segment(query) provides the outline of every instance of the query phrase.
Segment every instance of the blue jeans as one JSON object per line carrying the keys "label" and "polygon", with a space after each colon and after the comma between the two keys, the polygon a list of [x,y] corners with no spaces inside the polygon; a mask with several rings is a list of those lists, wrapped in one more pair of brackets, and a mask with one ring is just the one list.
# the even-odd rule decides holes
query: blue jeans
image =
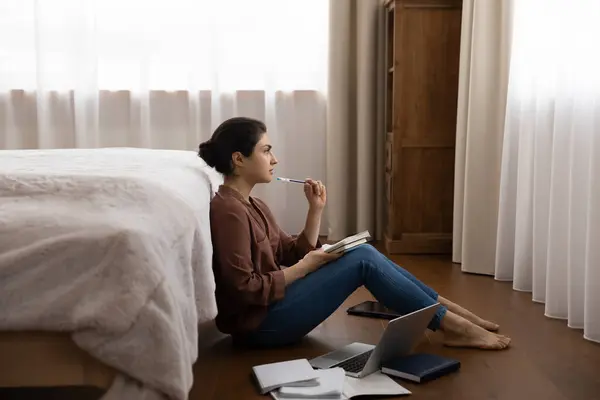
{"label": "blue jeans", "polygon": [[[358,288],[364,285],[380,303],[401,314],[406,314],[436,303],[439,296],[436,292],[418,280],[409,272],[398,266],[370,245],[361,245],[334,261],[288,286],[284,298],[270,306],[266,318],[257,329],[244,337],[244,343],[254,346],[280,346],[296,343],[326,319]],[[432,330],[437,330],[447,309],[441,306],[427,327]]]}

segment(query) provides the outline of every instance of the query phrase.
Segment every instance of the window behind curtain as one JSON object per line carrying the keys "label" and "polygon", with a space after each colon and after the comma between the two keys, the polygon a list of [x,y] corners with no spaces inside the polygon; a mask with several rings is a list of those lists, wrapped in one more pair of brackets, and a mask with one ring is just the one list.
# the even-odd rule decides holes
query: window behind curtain
{"label": "window behind curtain", "polygon": [[51,90],[90,88],[110,90],[134,90],[139,89],[162,90],[216,89],[220,91],[239,90],[261,90],[266,86],[286,90],[321,90],[325,88],[328,32],[328,2],[324,0],[104,0],[1,0],[0,5],[0,91],[16,89],[34,90],[40,88]]}
{"label": "window behind curtain", "polygon": [[545,100],[561,98],[600,98],[600,0],[514,0],[514,25],[512,45],[511,84],[515,95],[524,100],[530,100],[535,97]]}

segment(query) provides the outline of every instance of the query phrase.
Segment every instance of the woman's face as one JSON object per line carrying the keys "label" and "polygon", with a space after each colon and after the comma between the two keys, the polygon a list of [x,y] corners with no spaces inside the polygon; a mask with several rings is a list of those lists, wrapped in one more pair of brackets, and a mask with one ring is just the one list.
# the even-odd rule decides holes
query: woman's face
{"label": "woman's face", "polygon": [[278,162],[272,151],[272,147],[268,135],[265,133],[256,145],[253,152],[250,157],[244,159],[242,166],[239,170],[240,174],[249,182],[254,184],[261,183],[268,183],[272,181],[274,172],[274,167]]}

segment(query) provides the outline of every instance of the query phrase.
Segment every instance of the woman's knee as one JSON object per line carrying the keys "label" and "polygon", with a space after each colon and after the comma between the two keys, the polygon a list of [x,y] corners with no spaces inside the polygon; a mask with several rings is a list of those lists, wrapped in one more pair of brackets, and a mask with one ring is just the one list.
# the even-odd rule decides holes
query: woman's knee
{"label": "woman's knee", "polygon": [[377,259],[381,257],[381,253],[373,246],[370,244],[362,244],[349,252],[348,254],[365,261],[372,261]]}
{"label": "woman's knee", "polygon": [[366,270],[370,270],[372,268],[377,268],[385,264],[384,260],[385,260],[379,251],[369,244],[363,244],[349,251],[339,259],[333,262],[336,266],[345,270],[349,270],[354,271],[361,276]]}
{"label": "woman's knee", "polygon": [[393,267],[393,265],[386,257],[373,246],[369,244],[363,244],[349,252],[345,257],[347,257],[348,263],[358,267],[364,272],[374,269],[379,271],[386,270]]}
{"label": "woman's knee", "polygon": [[345,269],[350,269],[362,275],[362,273],[369,269],[378,267],[385,264],[381,254],[371,245],[367,244],[363,244],[349,251],[341,258],[335,262]]}

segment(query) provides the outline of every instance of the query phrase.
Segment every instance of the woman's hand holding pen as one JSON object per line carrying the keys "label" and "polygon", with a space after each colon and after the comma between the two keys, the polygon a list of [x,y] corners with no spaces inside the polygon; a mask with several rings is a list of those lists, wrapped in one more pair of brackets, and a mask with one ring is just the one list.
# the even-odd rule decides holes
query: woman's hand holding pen
{"label": "woman's hand holding pen", "polygon": [[322,182],[317,180],[313,180],[309,178],[305,180],[294,179],[288,178],[278,177],[277,180],[285,182],[303,184],[304,188],[304,192],[307,199],[309,203],[310,209],[316,211],[321,211],[325,206],[327,198],[326,189]]}
{"label": "woman's hand holding pen", "polygon": [[[310,179],[302,180],[278,177],[277,180],[296,184],[303,184],[304,192],[309,204],[309,206],[304,229],[302,233],[313,247],[317,247],[321,221],[322,213],[326,203],[327,197],[325,186],[319,181]],[[317,269],[324,263],[319,262],[316,256],[311,256],[307,262],[302,261],[307,266],[300,266],[299,269],[307,273]],[[329,255],[318,256],[325,260],[329,260]]]}
{"label": "woman's hand holding pen", "polygon": [[304,186],[304,192],[309,204],[309,208],[316,211],[321,211],[325,206],[327,199],[326,188],[321,181],[317,181],[310,179],[306,179]]}

